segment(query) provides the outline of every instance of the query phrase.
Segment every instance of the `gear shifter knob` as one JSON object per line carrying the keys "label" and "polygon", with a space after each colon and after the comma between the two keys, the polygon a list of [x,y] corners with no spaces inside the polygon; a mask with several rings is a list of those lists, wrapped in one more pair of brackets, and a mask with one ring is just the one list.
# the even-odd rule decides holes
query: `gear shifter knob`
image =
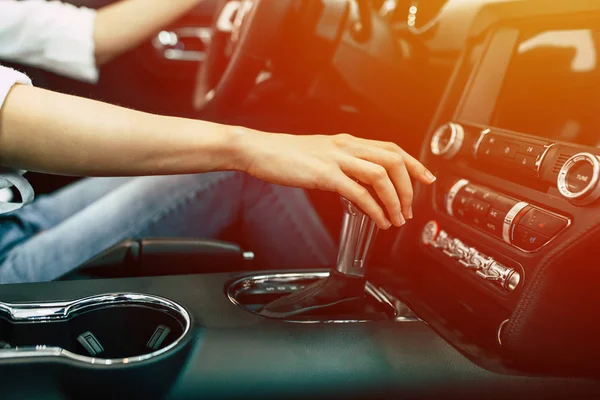
{"label": "gear shifter knob", "polygon": [[337,263],[335,270],[331,271],[328,277],[305,287],[296,292],[273,301],[263,307],[260,313],[265,316],[275,318],[288,318],[295,315],[303,315],[325,311],[334,312],[339,309],[351,305],[361,304],[365,293],[365,278],[366,266],[378,229],[374,221],[348,200],[341,198],[344,212]]}
{"label": "gear shifter knob", "polygon": [[341,200],[344,211],[336,269],[340,274],[357,277],[364,277],[366,272],[366,266],[379,229],[374,221],[351,202],[343,197]]}

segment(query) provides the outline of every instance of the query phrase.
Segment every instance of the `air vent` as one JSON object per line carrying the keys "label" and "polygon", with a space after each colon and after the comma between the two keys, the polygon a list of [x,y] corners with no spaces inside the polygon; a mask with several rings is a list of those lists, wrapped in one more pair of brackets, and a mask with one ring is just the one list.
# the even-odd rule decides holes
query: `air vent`
{"label": "air vent", "polygon": [[572,156],[568,154],[561,153],[557,159],[554,165],[553,169],[553,173],[558,173],[567,160]]}

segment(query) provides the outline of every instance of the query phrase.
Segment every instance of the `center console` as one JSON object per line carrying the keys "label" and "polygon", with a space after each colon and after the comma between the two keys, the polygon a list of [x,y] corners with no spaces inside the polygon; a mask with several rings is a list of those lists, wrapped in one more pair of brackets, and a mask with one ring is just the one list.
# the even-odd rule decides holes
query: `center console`
{"label": "center console", "polygon": [[[396,255],[409,252],[410,243],[418,242],[419,252],[411,261],[421,266],[407,272],[422,282],[421,290],[430,296],[424,308],[414,307],[417,313],[422,310],[439,323],[438,328],[472,354],[487,351],[513,360],[516,367],[532,371],[558,374],[566,370],[595,375],[598,371],[590,360],[600,353],[600,346],[587,340],[600,333],[600,311],[591,305],[600,302],[596,286],[600,209],[600,121],[597,110],[600,90],[600,69],[597,59],[600,48],[600,32],[596,28],[600,10],[577,11],[580,1],[538,8],[510,2],[485,9],[474,23],[472,35],[455,70],[432,125],[421,158],[438,178],[433,187],[421,187],[417,196],[419,207],[417,224],[397,241]],[[481,347],[473,353],[473,343],[478,343]],[[459,336],[456,332],[456,324],[462,324]]]}

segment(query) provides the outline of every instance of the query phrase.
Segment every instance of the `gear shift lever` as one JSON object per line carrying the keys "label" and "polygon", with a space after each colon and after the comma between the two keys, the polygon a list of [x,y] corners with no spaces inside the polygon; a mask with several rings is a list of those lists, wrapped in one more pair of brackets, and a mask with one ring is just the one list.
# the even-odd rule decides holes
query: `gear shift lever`
{"label": "gear shift lever", "polygon": [[366,268],[371,249],[379,229],[373,220],[359,209],[351,202],[342,197],[342,204],[344,208],[344,214],[340,239],[340,243],[336,267],[336,271],[343,275],[362,278],[365,276]]}
{"label": "gear shift lever", "polygon": [[265,316],[275,318],[288,318],[293,316],[305,314],[319,310],[334,309],[348,305],[353,302],[361,301],[365,292],[365,276],[367,264],[378,230],[374,221],[349,201],[342,198],[344,213],[340,238],[340,243],[336,267],[327,278],[306,287],[289,295],[280,298],[264,306],[260,313]]}

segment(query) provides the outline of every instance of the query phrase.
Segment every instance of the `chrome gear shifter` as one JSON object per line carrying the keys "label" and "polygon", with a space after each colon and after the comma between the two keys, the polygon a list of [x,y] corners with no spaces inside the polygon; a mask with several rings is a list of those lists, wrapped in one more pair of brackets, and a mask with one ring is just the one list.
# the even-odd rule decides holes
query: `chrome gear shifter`
{"label": "chrome gear shifter", "polygon": [[366,272],[366,268],[371,251],[373,245],[379,229],[374,221],[351,202],[342,197],[342,203],[344,211],[336,269],[341,274],[356,277],[364,277]]}
{"label": "chrome gear shifter", "polygon": [[368,261],[378,230],[375,222],[351,202],[342,197],[342,204],[344,212],[338,256],[336,266],[328,277],[288,295],[273,301],[264,306],[260,312],[264,316],[275,318],[288,318],[293,316],[327,312],[336,312],[342,309],[347,309],[363,301],[365,290],[365,275]]}

